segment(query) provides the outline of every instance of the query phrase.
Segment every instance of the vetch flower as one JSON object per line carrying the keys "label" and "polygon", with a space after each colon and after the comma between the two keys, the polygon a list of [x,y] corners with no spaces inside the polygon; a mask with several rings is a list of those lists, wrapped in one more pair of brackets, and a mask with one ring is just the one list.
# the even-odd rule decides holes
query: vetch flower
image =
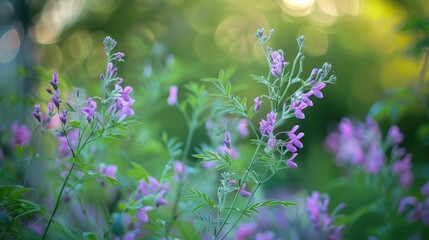
{"label": "vetch flower", "polygon": [[174,85],[169,88],[169,96],[167,100],[168,105],[173,105],[177,103],[178,87]]}
{"label": "vetch flower", "polygon": [[116,178],[117,166],[113,164],[110,164],[108,165],[104,163],[100,163],[99,171],[105,176],[111,178],[115,179]]}
{"label": "vetch flower", "polygon": [[267,118],[260,121],[260,131],[262,135],[266,135],[267,136],[271,133],[273,132],[276,122],[276,119],[277,113],[271,112],[267,114]]}
{"label": "vetch flower", "polygon": [[286,65],[286,62],[284,62],[283,52],[280,49],[279,51],[275,51],[270,54],[271,66],[271,74],[275,77],[279,77],[281,74],[283,69]]}
{"label": "vetch flower", "polygon": [[145,223],[149,221],[149,218],[147,212],[153,209],[154,208],[150,206],[147,206],[140,208],[136,214],[136,219],[139,224]]}
{"label": "vetch flower", "polygon": [[290,168],[296,168],[297,166],[297,165],[293,160],[295,159],[298,154],[299,153],[293,153],[291,157],[287,160],[286,161],[286,165]]}
{"label": "vetch flower", "polygon": [[120,98],[116,99],[116,109],[118,109],[117,117],[120,119],[125,116],[131,116],[135,114],[134,110],[131,107],[131,106],[134,102],[134,100],[129,101],[125,101],[123,98]]}
{"label": "vetch flower", "polygon": [[256,97],[254,100],[255,105],[254,106],[254,111],[258,111],[260,109],[262,102],[260,97]]}
{"label": "vetch flower", "polygon": [[34,112],[33,110],[32,114],[39,122],[41,122],[40,108],[40,104],[35,104],[34,108]]}
{"label": "vetch flower", "polygon": [[125,55],[125,54],[121,52],[118,52],[114,54],[114,59],[118,60],[122,60],[122,59]]}
{"label": "vetch flower", "polygon": [[304,109],[308,106],[306,103],[300,100],[294,100],[291,104],[291,108],[295,113],[296,118],[300,119],[304,119],[305,117],[304,113],[301,111]]}
{"label": "vetch flower", "polygon": [[63,109],[62,109],[59,115],[59,117],[60,121],[64,124],[66,124],[67,120],[67,112],[68,114],[67,110]]}
{"label": "vetch flower", "polygon": [[240,119],[238,125],[238,131],[240,135],[240,136],[245,137],[247,137],[249,135],[248,124],[246,119]]}
{"label": "vetch flower", "polygon": [[58,74],[57,72],[53,72],[52,75],[52,81],[51,79],[50,83],[54,89],[54,90],[58,90]]}
{"label": "vetch flower", "polygon": [[324,88],[327,85],[323,82],[318,83],[317,85],[313,87],[311,91],[315,97],[319,98],[323,98],[323,95],[321,91],[320,90]]}
{"label": "vetch flower", "polygon": [[60,106],[60,102],[61,102],[59,98],[60,92],[60,91],[61,90],[57,89],[54,95],[51,97],[52,101],[57,108],[58,110]]}
{"label": "vetch flower", "polygon": [[229,149],[231,149],[231,143],[229,135],[228,131],[227,133],[226,131],[225,136],[223,142],[225,146]]}
{"label": "vetch flower", "polygon": [[239,194],[243,197],[250,197],[251,195],[251,193],[245,190],[246,184],[247,183],[243,183],[240,189]]}
{"label": "vetch flower", "polygon": [[14,121],[11,126],[12,134],[11,138],[10,145],[12,148],[15,148],[15,145],[23,146],[26,145],[28,146],[30,144],[31,138],[31,133],[29,129],[26,125],[19,125],[18,122]]}
{"label": "vetch flower", "polygon": [[289,140],[286,144],[287,149],[291,152],[296,152],[297,150],[297,148],[303,148],[303,145],[301,141],[299,140],[305,135],[302,132],[297,135],[295,133],[296,131],[299,127],[299,125],[295,125],[287,134],[288,134]]}
{"label": "vetch flower", "polygon": [[91,98],[88,98],[88,107],[84,107],[82,108],[82,112],[83,112],[85,116],[89,123],[90,122],[91,122],[93,118],[97,107],[97,103]]}

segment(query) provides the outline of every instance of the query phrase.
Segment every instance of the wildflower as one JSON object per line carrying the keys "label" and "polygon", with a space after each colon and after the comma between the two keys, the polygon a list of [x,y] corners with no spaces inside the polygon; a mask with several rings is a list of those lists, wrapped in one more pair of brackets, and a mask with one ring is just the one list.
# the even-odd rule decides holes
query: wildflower
{"label": "wildflower", "polygon": [[254,107],[254,111],[258,111],[260,109],[262,102],[260,98],[261,97],[256,97],[254,100],[255,104]]}
{"label": "wildflower", "polygon": [[[322,196],[320,193],[315,191],[307,200],[307,212],[310,216],[310,219],[313,223],[316,230],[322,235],[323,239],[342,239],[342,230],[344,226],[337,226],[333,225],[334,219],[328,213],[329,196],[325,195]],[[344,207],[344,204],[338,206],[336,210],[338,210]]]}
{"label": "wildflower", "polygon": [[52,75],[52,81],[51,79],[50,83],[54,89],[54,90],[58,90],[58,74],[57,72],[53,72]]}
{"label": "wildflower", "polygon": [[125,54],[121,52],[118,52],[114,54],[114,59],[118,60],[122,60],[122,59],[125,55]]}
{"label": "wildflower", "polygon": [[67,112],[68,114],[67,110],[63,109],[62,110],[59,116],[60,121],[64,124],[66,124],[67,120]]}
{"label": "wildflower", "polygon": [[164,189],[162,190],[158,193],[156,197],[155,204],[157,207],[161,206],[169,204],[168,203],[168,201],[164,198],[167,192],[168,191]]}
{"label": "wildflower", "polygon": [[387,135],[387,139],[389,140],[392,145],[396,145],[402,142],[404,138],[404,136],[400,131],[399,127],[395,125],[393,125],[388,131]]}
{"label": "wildflower", "polygon": [[126,86],[121,93],[122,97],[125,101],[131,101],[132,99],[129,95],[133,90],[133,88],[129,86]]}
{"label": "wildflower", "polygon": [[274,232],[270,231],[266,231],[264,232],[260,232],[255,235],[255,240],[273,240],[275,239],[275,235]]}
{"label": "wildflower", "polygon": [[58,110],[60,106],[60,101],[59,97],[60,93],[60,90],[58,90],[60,89],[56,90],[55,94],[51,97],[52,101],[57,108]]}
{"label": "wildflower", "polygon": [[293,160],[295,159],[298,154],[299,153],[293,153],[291,157],[287,160],[286,161],[286,165],[290,168],[296,168],[297,166],[297,165]]}
{"label": "wildflower", "polygon": [[300,100],[294,100],[291,104],[291,108],[295,113],[296,118],[300,119],[304,119],[305,117],[304,113],[301,111],[304,109],[308,106],[306,103]]}
{"label": "wildflower", "polygon": [[299,125],[295,125],[287,134],[288,134],[289,140],[286,144],[287,149],[291,152],[296,152],[297,150],[297,148],[303,148],[303,145],[301,141],[299,140],[305,135],[302,132],[297,135],[295,133],[296,131],[299,127]]}
{"label": "wildflower", "polygon": [[113,76],[117,71],[117,69],[118,68],[114,67],[113,63],[109,62],[107,66],[107,71],[109,76]]}
{"label": "wildflower", "polygon": [[279,77],[281,74],[283,69],[286,65],[286,63],[284,61],[283,53],[280,49],[279,51],[275,51],[270,54],[271,62],[271,74],[275,77]]}
{"label": "wildflower", "polygon": [[264,150],[265,152],[269,152],[275,149],[275,148],[277,144],[277,139],[276,141],[275,137],[270,137],[267,142],[267,146]]}
{"label": "wildflower", "polygon": [[271,112],[268,114],[267,115],[267,119],[262,119],[260,123],[260,131],[262,135],[266,135],[267,136],[273,132],[276,123],[276,119],[277,113]]}
{"label": "wildflower", "polygon": [[154,208],[150,206],[147,206],[140,208],[136,214],[136,218],[137,222],[141,224],[149,221],[149,218],[147,212],[153,209]]}
{"label": "wildflower", "polygon": [[40,108],[40,104],[35,104],[34,108],[34,112],[33,110],[32,114],[39,122],[41,121]]}
{"label": "wildflower", "polygon": [[93,118],[97,107],[97,103],[91,98],[88,98],[88,107],[84,107],[82,108],[82,112],[84,113],[86,118],[90,123]]}
{"label": "wildflower", "polygon": [[323,94],[322,93],[320,90],[324,88],[327,85],[323,82],[318,83],[316,86],[313,87],[311,91],[314,96],[318,98],[323,98]]}
{"label": "wildflower", "polygon": [[235,236],[237,240],[246,240],[250,238],[253,234],[253,233],[257,228],[257,227],[256,223],[252,222],[250,223],[244,223],[239,226],[236,233],[236,236]]}
{"label": "wildflower", "polygon": [[104,176],[115,179],[116,178],[117,166],[113,164],[106,165],[105,163],[100,163],[99,171],[104,175],[102,176]]}
{"label": "wildflower", "polygon": [[167,102],[169,106],[173,105],[177,103],[178,87],[174,85],[169,88],[169,96]]}
{"label": "wildflower", "polygon": [[398,174],[398,184],[406,188],[411,186],[413,181],[413,177],[412,175],[411,168],[412,162],[411,164],[412,155],[410,154],[406,154],[402,160],[397,161],[392,164],[392,172]]}
{"label": "wildflower", "polygon": [[231,142],[229,137],[229,133],[227,132],[226,131],[225,136],[223,142],[225,147],[228,147],[226,148],[231,149]]}
{"label": "wildflower", "polygon": [[312,70],[309,78],[311,79],[315,77],[316,77],[317,74],[319,70],[318,68],[313,68]]}
{"label": "wildflower", "polygon": [[46,89],[46,90],[48,94],[52,95],[53,93],[51,89],[49,88]]}
{"label": "wildflower", "polygon": [[247,137],[249,135],[248,124],[246,119],[240,119],[238,125],[238,131],[240,135],[240,136],[245,137]]}
{"label": "wildflower", "polygon": [[15,148],[16,145],[22,146],[26,145],[28,146],[31,140],[31,133],[27,126],[25,125],[19,125],[15,120],[12,124],[11,129],[12,127],[12,135],[11,139],[10,144],[12,148]]}
{"label": "wildflower", "polygon": [[423,187],[422,185],[421,191],[422,195],[426,197],[429,197],[429,180]]}
{"label": "wildflower", "polygon": [[[74,150],[76,148],[78,140],[79,132],[79,130],[77,129],[73,129],[68,133],[67,138],[64,136],[59,136],[58,138],[59,144],[57,150],[60,154],[61,155],[64,157],[70,156],[71,153],[70,148],[70,147]],[[68,137],[68,141],[67,139]],[[70,146],[69,145],[70,142]]]}
{"label": "wildflower", "polygon": [[250,197],[251,195],[251,193],[245,190],[246,184],[247,183],[243,183],[240,189],[239,194],[243,197]]}
{"label": "wildflower", "polygon": [[134,110],[131,107],[131,106],[134,102],[133,98],[131,101],[126,101],[122,98],[118,98],[117,100],[116,98],[116,109],[118,109],[118,111],[117,115],[119,119],[123,117],[124,116],[131,116],[135,114]]}

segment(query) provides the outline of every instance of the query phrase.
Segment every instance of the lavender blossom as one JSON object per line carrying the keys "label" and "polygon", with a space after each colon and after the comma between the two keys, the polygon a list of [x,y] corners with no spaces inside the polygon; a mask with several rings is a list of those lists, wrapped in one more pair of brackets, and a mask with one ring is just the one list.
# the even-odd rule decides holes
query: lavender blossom
{"label": "lavender blossom", "polygon": [[262,119],[260,122],[260,131],[262,135],[266,135],[267,136],[271,134],[273,132],[276,122],[277,113],[271,112],[267,114],[267,119]]}
{"label": "lavender blossom", "polygon": [[50,83],[54,89],[54,90],[58,90],[58,74],[57,72],[53,72],[52,75],[52,81],[51,79]]}
{"label": "lavender blossom", "polygon": [[275,77],[279,77],[282,73],[283,69],[286,65],[286,62],[284,62],[283,52],[280,49],[279,51],[275,51],[270,54],[271,68],[271,74]]}
{"label": "lavender blossom", "polygon": [[287,149],[291,152],[295,153],[297,150],[297,148],[303,148],[303,145],[301,141],[299,140],[305,135],[302,132],[297,135],[295,133],[297,129],[298,131],[299,125],[295,125],[287,134],[288,134],[289,140],[286,144]]}
{"label": "lavender blossom", "polygon": [[256,97],[254,100],[255,105],[254,106],[254,110],[255,112],[259,110],[261,106],[262,102],[260,97]]}
{"label": "lavender blossom", "polygon": [[93,118],[97,108],[97,104],[92,98],[88,98],[88,107],[84,107],[82,108],[82,112],[83,112],[85,116],[89,123],[90,122],[91,122]]}
{"label": "lavender blossom", "polygon": [[[309,215],[311,220],[314,225],[316,231],[317,231],[322,235],[323,239],[329,239],[331,240],[342,239],[342,230],[344,226],[335,226],[333,217],[328,214],[328,210],[329,198],[327,195],[322,195],[318,192],[313,192],[311,196],[307,200],[307,212]],[[344,207],[344,204],[337,207],[338,210]]]}
{"label": "lavender blossom", "polygon": [[11,128],[12,132],[12,136],[10,142],[10,146],[14,149],[16,145],[22,146],[27,145],[27,147],[30,143],[31,139],[31,133],[29,129],[26,125],[19,125],[18,122],[14,121],[12,124]]}
{"label": "lavender blossom", "polygon": [[67,112],[68,114],[67,110],[63,109],[62,109],[59,115],[59,117],[60,121],[64,124],[66,124],[67,120]]}
{"label": "lavender blossom", "polygon": [[228,132],[225,133],[225,137],[223,141],[223,142],[226,148],[227,147],[229,149],[231,149],[231,143],[230,139],[229,134]]}
{"label": "lavender blossom", "polygon": [[33,110],[32,114],[39,122],[41,122],[40,108],[40,104],[35,104],[34,108],[34,112]]}
{"label": "lavender blossom", "polygon": [[177,103],[178,87],[174,85],[169,88],[169,96],[167,102],[169,106],[173,105]]}
{"label": "lavender blossom", "polygon": [[290,168],[296,168],[298,165],[293,161],[296,157],[299,154],[297,153],[293,153],[291,157],[287,160],[286,161],[286,165]]}

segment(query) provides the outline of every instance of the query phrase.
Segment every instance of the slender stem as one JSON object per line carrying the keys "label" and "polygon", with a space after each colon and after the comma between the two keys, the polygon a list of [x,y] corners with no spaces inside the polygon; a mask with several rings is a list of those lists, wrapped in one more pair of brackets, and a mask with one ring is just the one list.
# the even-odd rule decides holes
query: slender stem
{"label": "slender stem", "polygon": [[[223,221],[222,225],[221,225],[216,234],[215,237],[218,237],[230,217],[231,214],[237,201],[239,193],[239,191],[237,191],[235,195],[232,203],[224,220]],[[251,161],[249,165],[249,169],[246,172],[241,181],[241,184],[243,184],[247,178],[248,175],[256,159],[257,154],[261,145],[259,144],[258,144]]]}
{"label": "slender stem", "polygon": [[[67,184],[75,165],[78,158],[82,150],[86,144],[89,138],[91,137],[92,133],[91,133],[82,146],[77,152],[73,151],[73,149],[72,148],[66,134],[66,138],[69,145],[69,147],[72,153],[73,159],[72,165],[68,173],[67,174],[65,179],[60,190],[60,192],[56,200],[56,202],[53,210],[50,216],[42,237],[42,240],[46,239],[47,234],[50,226],[57,211],[61,202],[61,199],[63,195],[64,190]],[[65,134],[65,130],[63,125],[63,131]]]}
{"label": "slender stem", "polygon": [[[181,197],[183,185],[183,181],[184,181],[183,177],[185,174],[186,168],[183,168],[183,172],[177,177],[179,177],[179,181],[177,187],[175,197],[176,195],[172,210],[171,221],[167,223],[165,234],[165,237],[167,237],[175,219],[179,216],[176,214],[179,202]],[[185,163],[187,157],[188,157],[193,136],[196,128],[198,124],[197,123],[197,118],[199,114],[199,113],[198,109],[196,111],[192,117],[192,118],[188,125],[188,134],[184,150],[181,161],[183,163]],[[186,116],[187,119],[186,113],[183,114]]]}
{"label": "slender stem", "polygon": [[239,216],[231,227],[225,234],[221,239],[222,240],[226,238],[231,231],[232,231],[239,221],[244,214],[245,211],[249,205],[249,204],[251,201],[253,197],[260,185],[260,183],[259,182],[253,191],[246,204],[246,206],[240,214]]}

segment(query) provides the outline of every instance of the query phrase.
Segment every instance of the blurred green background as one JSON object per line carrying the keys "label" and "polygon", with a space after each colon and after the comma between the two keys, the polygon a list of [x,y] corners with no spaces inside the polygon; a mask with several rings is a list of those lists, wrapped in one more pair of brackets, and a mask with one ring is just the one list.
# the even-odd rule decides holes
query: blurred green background
{"label": "blurred green background", "polygon": [[[0,109],[1,131],[5,132],[13,118],[25,122],[31,118],[30,111],[36,99],[45,98],[44,88],[50,79],[49,72],[58,71],[66,87],[78,87],[87,89],[89,95],[99,93],[99,76],[106,64],[102,43],[105,36],[112,36],[118,43],[117,50],[125,53],[125,63],[120,63],[119,72],[127,84],[135,88],[134,96],[145,100],[150,92],[139,91],[139,87],[154,81],[163,81],[181,86],[185,83],[207,77],[215,77],[221,69],[233,69],[232,82],[245,86],[235,93],[252,99],[259,95],[262,88],[257,87],[248,74],[265,75],[269,69],[253,34],[258,28],[276,29],[269,45],[276,49],[283,49],[286,61],[292,61],[297,51],[296,37],[303,34],[306,38],[304,51],[306,55],[305,70],[308,74],[313,67],[319,67],[325,62],[331,63],[339,83],[324,89],[324,99],[315,101],[315,106],[305,110],[306,119],[301,121],[301,130],[305,132],[303,151],[298,159],[299,169],[281,172],[270,184],[278,186],[321,190],[331,180],[341,174],[323,147],[323,142],[330,127],[346,115],[364,119],[373,104],[384,97],[387,91],[417,85],[422,65],[421,54],[423,47],[429,45],[429,5],[426,0],[267,0],[123,0],[0,0],[0,94],[3,105]],[[423,109],[419,104],[409,105],[406,113],[396,118],[379,118],[382,130],[387,130],[391,124],[398,124],[406,136],[404,145],[413,155],[413,167],[419,186],[427,178],[429,149],[419,137],[418,127],[429,121]],[[142,117],[143,123],[150,120],[159,132],[166,131],[170,135],[185,139],[186,129],[178,111],[146,109],[136,113]],[[134,136],[131,147],[138,147],[140,136]],[[204,139],[204,129],[200,129],[201,136],[196,138],[195,143]],[[168,87],[159,92],[167,98]],[[141,107],[145,103],[135,103]]]}

